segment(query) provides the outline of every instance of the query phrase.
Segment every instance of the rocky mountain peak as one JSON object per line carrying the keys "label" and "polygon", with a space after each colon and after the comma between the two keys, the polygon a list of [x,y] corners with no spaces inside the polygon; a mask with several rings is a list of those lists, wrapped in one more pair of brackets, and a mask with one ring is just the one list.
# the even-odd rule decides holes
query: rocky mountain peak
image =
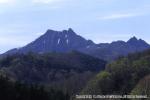
{"label": "rocky mountain peak", "polygon": [[[50,30],[50,29],[46,31],[46,33],[34,41],[30,43],[24,47],[20,49],[19,48],[19,52],[24,53],[31,52],[29,51],[38,53],[53,52],[69,52],[75,50],[77,50],[81,48],[85,48],[90,45],[94,45],[93,41],[87,40],[84,38],[76,34],[73,30],[74,29],[69,28],[68,30],[58,31]],[[18,50],[15,50],[15,52],[18,52]]]}
{"label": "rocky mountain peak", "polygon": [[135,36],[131,38],[126,42],[130,43],[128,42],[137,42],[138,40]]}

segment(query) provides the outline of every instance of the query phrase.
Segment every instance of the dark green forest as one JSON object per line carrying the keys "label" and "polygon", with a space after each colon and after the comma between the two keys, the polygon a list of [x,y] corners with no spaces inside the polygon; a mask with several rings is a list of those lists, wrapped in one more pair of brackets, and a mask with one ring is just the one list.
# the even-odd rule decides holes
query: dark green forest
{"label": "dark green forest", "polygon": [[42,86],[41,86],[34,84],[30,85],[24,84],[20,82],[16,81],[17,82],[11,82],[13,81],[8,78],[3,76],[0,76],[0,100],[69,100],[69,95],[67,94],[65,94],[61,91],[53,89],[52,88],[47,90]]}

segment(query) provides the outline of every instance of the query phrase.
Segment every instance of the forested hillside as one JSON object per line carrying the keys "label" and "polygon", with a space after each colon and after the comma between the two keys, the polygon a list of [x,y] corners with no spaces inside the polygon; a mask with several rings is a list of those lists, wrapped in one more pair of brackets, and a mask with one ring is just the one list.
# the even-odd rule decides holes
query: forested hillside
{"label": "forested hillside", "polygon": [[[131,54],[126,57],[122,57],[115,61],[107,65],[105,71],[99,73],[95,78],[91,80],[81,94],[97,94],[102,95],[117,94],[122,95],[129,94],[133,94],[137,95],[140,94],[140,95],[144,94],[149,96],[150,94],[149,89],[150,91],[150,86],[149,81],[150,79],[148,75],[150,74],[150,50],[147,50],[147,51],[139,53],[133,54]],[[146,76],[148,77],[145,77]]]}
{"label": "forested hillside", "polygon": [[13,79],[13,80],[17,80],[28,84],[40,84],[45,85],[48,87],[53,87],[63,91],[64,93],[68,93],[71,95],[76,94],[74,93],[79,93],[91,78],[100,71],[105,69],[105,66],[106,62],[97,58],[92,57],[75,51],[68,53],[56,53],[38,54],[34,53],[22,54],[16,54],[2,58],[0,61],[0,71],[2,74],[7,76]]}

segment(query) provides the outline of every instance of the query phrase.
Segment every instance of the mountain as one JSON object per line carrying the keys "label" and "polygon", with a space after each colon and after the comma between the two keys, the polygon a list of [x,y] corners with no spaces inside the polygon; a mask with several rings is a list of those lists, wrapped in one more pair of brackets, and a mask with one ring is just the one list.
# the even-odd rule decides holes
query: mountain
{"label": "mountain", "polygon": [[47,30],[47,32],[31,43],[21,48],[17,49],[13,49],[5,53],[4,55],[8,54],[23,53],[33,52],[41,54],[43,53],[52,52],[61,52],[66,53],[72,51],[78,51],[95,57],[109,61],[111,61],[119,57],[120,56],[126,56],[127,54],[136,52],[143,51],[149,48],[150,48],[150,45],[143,40],[142,39],[138,39],[135,37],[134,37],[130,39],[126,42],[122,41],[115,41],[111,43],[104,43],[96,44],[92,41],[91,40],[87,40],[84,38],[78,35],[70,28],[68,30],[58,31],[51,30]]}
{"label": "mountain", "polygon": [[7,52],[7,54],[15,53],[20,52],[18,53],[23,53],[34,52],[38,53],[55,52],[69,52],[73,50],[78,50],[78,49],[87,47],[89,45],[94,45],[94,44],[91,40],[87,40],[78,35],[70,28],[67,30],[59,31],[47,30],[47,32],[43,35],[31,43],[30,43],[24,47],[19,49],[14,49]]}
{"label": "mountain", "polygon": [[71,94],[75,93],[81,90],[82,88],[90,78],[100,71],[105,69],[106,62],[97,58],[92,57],[75,51],[68,53],[54,53],[38,54],[34,53],[22,54],[16,54],[9,56],[3,57],[5,58],[0,59],[0,73],[9,77],[14,80],[18,80],[22,82],[31,84],[31,83],[48,85],[49,86],[63,90],[65,93],[67,92]]}

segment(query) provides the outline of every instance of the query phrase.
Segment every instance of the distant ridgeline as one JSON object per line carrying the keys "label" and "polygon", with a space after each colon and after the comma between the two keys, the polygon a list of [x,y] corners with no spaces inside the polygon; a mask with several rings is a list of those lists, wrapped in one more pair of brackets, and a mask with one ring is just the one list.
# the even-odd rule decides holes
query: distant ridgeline
{"label": "distant ridgeline", "polygon": [[91,40],[87,40],[84,38],[78,35],[70,28],[67,30],[59,31],[47,30],[47,32],[43,35],[39,37],[39,38],[23,47],[22,48],[9,50],[9,51],[3,54],[4,55],[8,54],[21,53],[25,53],[32,52],[41,54],[51,52],[59,52],[64,53],[72,51],[78,51],[83,53],[88,54],[92,56],[97,57],[104,60],[110,61],[115,59],[120,56],[124,56],[130,53],[133,53],[145,50],[149,48],[150,48],[150,45],[143,40],[142,39],[138,39],[135,37],[132,38],[126,42],[122,41],[117,41],[110,43],[104,43],[96,44],[92,41]]}

